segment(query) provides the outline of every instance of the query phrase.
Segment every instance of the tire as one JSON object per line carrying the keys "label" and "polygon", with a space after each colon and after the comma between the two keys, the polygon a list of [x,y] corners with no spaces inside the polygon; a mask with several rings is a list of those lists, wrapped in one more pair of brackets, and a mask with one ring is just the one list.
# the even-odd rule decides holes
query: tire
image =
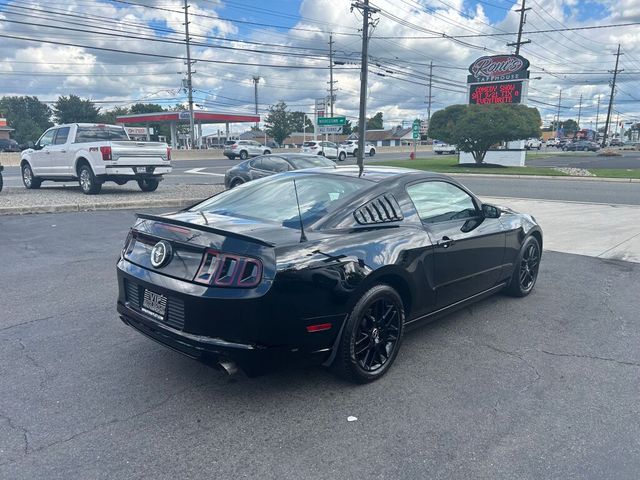
{"label": "tire", "polygon": [[24,184],[25,188],[30,189],[37,189],[41,187],[42,180],[34,176],[31,167],[29,163],[25,162],[21,168],[23,184]]}
{"label": "tire", "polygon": [[98,182],[89,165],[84,164],[79,167],[78,172],[78,177],[79,185],[83,193],[87,195],[92,195],[97,194],[101,191],[102,183]]}
{"label": "tire", "polygon": [[248,157],[248,153],[246,151],[242,150],[239,155],[241,160],[246,160]]}
{"label": "tire", "polygon": [[320,156],[323,156],[324,158],[325,154],[322,150],[321,152],[318,152],[319,157]]}
{"label": "tire", "polygon": [[269,150],[265,150],[263,153],[263,155],[270,155],[271,153],[271,151]]}
{"label": "tire", "polygon": [[346,157],[346,156],[345,152],[340,152],[338,156],[338,161],[345,161]]}
{"label": "tire", "polygon": [[241,179],[237,179],[233,180],[230,186],[230,189],[234,188],[244,183],[246,183]]}
{"label": "tire", "polygon": [[346,321],[332,367],[337,374],[349,382],[364,384],[374,381],[382,377],[389,369],[393,363],[399,350],[402,338],[404,323],[404,311],[402,299],[392,287],[384,284],[374,286],[363,294],[354,307]]}
{"label": "tire", "polygon": [[376,152],[375,149],[371,149],[369,152],[369,156],[372,157],[374,156]]}
{"label": "tire", "polygon": [[438,155],[442,155],[444,153],[441,151],[436,151],[435,153]]}
{"label": "tire", "polygon": [[529,235],[525,240],[519,252],[511,279],[506,291],[510,295],[516,297],[523,297],[529,295],[534,288],[538,275],[541,253],[539,242],[535,237]]}
{"label": "tire", "polygon": [[159,180],[152,178],[145,178],[143,179],[137,180],[138,185],[140,189],[144,192],[151,192],[155,191],[158,187],[159,183]]}
{"label": "tire", "polygon": [[2,191],[3,187],[3,177],[1,171],[0,173],[0,192]]}
{"label": "tire", "polygon": [[358,156],[358,150],[356,147],[353,152],[353,156],[356,157]]}

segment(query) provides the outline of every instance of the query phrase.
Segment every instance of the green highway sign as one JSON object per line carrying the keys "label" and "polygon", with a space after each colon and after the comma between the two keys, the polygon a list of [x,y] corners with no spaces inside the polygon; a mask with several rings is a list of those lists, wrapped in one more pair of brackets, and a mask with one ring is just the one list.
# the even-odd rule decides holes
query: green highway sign
{"label": "green highway sign", "polygon": [[318,117],[317,122],[318,126],[327,126],[329,125],[342,126],[346,124],[346,117],[342,116],[343,117]]}
{"label": "green highway sign", "polygon": [[413,138],[416,139],[420,138],[420,121],[416,119],[417,120],[414,120],[412,127]]}

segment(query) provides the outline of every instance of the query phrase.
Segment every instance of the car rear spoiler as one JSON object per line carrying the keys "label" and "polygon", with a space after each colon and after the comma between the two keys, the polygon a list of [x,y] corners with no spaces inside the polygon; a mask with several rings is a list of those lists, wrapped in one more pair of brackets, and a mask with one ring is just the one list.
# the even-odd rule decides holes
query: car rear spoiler
{"label": "car rear spoiler", "polygon": [[230,237],[259,244],[268,247],[274,247],[275,243],[268,242],[259,238],[226,230],[220,229],[207,225],[196,224],[192,223],[156,215],[137,213],[136,215],[139,219],[156,221],[156,222],[175,225],[199,230],[207,232]]}

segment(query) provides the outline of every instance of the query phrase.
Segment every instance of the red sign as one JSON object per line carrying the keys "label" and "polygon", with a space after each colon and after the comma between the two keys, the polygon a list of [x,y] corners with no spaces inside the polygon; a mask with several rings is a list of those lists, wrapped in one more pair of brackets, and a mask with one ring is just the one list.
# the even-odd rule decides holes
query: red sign
{"label": "red sign", "polygon": [[521,103],[522,87],[522,81],[516,82],[507,82],[480,84],[474,84],[470,85],[470,91],[469,104],[488,104],[511,103]]}
{"label": "red sign", "polygon": [[497,55],[495,56],[487,56],[477,59],[469,68],[470,75],[468,81],[470,83],[504,80],[511,80],[527,78],[529,63],[526,59],[518,55]]}

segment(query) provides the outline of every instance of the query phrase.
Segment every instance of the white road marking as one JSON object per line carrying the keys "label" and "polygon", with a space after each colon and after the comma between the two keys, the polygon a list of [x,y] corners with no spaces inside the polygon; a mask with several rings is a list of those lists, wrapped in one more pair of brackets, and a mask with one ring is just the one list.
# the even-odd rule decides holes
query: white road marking
{"label": "white road marking", "polygon": [[208,167],[203,167],[199,168],[195,168],[188,170],[187,170],[183,173],[194,174],[206,175],[215,176],[220,176],[224,177],[225,174],[208,172],[201,171],[206,169]]}

